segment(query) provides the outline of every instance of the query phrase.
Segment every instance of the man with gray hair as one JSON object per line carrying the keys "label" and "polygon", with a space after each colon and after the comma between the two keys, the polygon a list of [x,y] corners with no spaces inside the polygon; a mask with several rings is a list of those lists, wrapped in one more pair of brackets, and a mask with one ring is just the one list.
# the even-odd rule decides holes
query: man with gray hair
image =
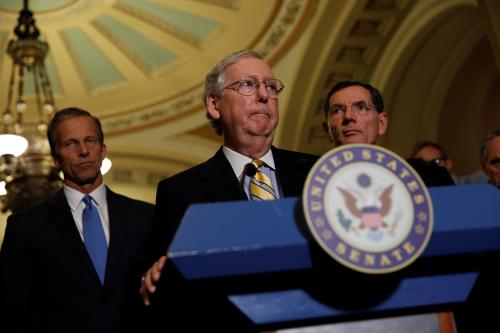
{"label": "man with gray hair", "polygon": [[[240,200],[266,200],[300,195],[309,170],[316,160],[316,156],[275,148],[272,144],[279,118],[278,105],[278,96],[285,86],[276,78],[270,66],[255,51],[239,51],[221,59],[206,76],[204,100],[208,117],[217,133],[223,136],[223,146],[208,160],[196,166],[162,181],[158,185],[153,229],[152,250],[152,261],[160,257],[144,275],[141,290],[146,306],[150,304],[149,296],[154,293],[166,260],[165,254],[170,243],[188,206],[194,203],[214,202]],[[264,174],[264,179],[258,179],[257,174]],[[233,326],[238,332],[242,326]]]}
{"label": "man with gray hair", "polygon": [[500,188],[500,127],[499,127],[488,135],[486,139],[483,142],[480,148],[480,162],[484,171],[487,175],[490,183]]}

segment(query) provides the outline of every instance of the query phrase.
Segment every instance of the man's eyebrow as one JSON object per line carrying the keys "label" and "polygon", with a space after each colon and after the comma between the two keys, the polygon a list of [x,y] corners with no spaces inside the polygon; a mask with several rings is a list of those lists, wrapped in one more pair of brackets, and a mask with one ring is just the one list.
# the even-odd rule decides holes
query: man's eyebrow
{"label": "man's eyebrow", "polygon": [[[361,100],[357,100],[350,104],[353,105],[361,103],[365,103],[370,104],[372,103],[363,99],[359,99]],[[335,103],[331,105],[332,107],[335,106],[346,106],[346,104],[340,103]]]}
{"label": "man's eyebrow", "polygon": [[75,138],[69,138],[61,142],[62,143],[70,142],[77,141],[77,139]]}
{"label": "man's eyebrow", "polygon": [[494,158],[489,161],[490,164],[495,164],[500,163],[500,157],[496,157],[498,158]]}

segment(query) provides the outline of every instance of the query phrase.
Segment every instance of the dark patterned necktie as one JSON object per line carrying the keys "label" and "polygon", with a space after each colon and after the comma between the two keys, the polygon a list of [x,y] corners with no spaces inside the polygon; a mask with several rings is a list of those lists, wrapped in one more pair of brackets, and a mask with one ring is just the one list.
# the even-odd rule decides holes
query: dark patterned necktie
{"label": "dark patterned necktie", "polygon": [[84,243],[91,258],[97,273],[103,285],[104,283],[107,255],[108,248],[101,220],[96,206],[94,205],[90,196],[86,196],[81,200],[86,204],[82,214],[83,232]]}
{"label": "dark patterned necktie", "polygon": [[272,200],[276,199],[276,193],[273,187],[272,181],[261,169],[264,163],[260,160],[255,160],[251,163],[256,167],[256,171],[254,176],[250,178],[249,189],[251,200]]}

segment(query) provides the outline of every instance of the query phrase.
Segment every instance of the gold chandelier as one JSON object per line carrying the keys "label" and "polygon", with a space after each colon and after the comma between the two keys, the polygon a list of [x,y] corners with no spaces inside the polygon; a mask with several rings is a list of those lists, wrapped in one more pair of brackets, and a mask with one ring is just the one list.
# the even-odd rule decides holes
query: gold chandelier
{"label": "gold chandelier", "polygon": [[[63,185],[57,169],[53,166],[50,154],[50,149],[46,136],[47,124],[55,110],[55,104],[51,87],[44,61],[50,48],[46,42],[39,40],[40,32],[36,26],[33,14],[28,8],[28,0],[24,0],[24,5],[19,14],[18,23],[14,30],[16,38],[9,41],[7,51],[13,62],[8,87],[7,101],[1,118],[0,143],[0,201],[2,205],[1,210],[5,213],[8,209],[13,212],[30,207],[53,195]],[[34,121],[25,121],[29,112],[33,117]],[[28,94],[26,86],[32,86],[32,91]]]}

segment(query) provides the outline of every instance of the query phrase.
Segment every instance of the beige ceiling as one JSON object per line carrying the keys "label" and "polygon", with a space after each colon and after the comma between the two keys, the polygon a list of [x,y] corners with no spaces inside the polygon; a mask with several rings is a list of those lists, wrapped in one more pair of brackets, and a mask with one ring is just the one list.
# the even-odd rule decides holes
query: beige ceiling
{"label": "beige ceiling", "polygon": [[[78,106],[97,114],[103,121],[110,156],[114,166],[106,180],[115,190],[154,202],[155,185],[159,180],[204,160],[213,154],[221,142],[208,126],[201,99],[203,79],[206,73],[221,56],[233,51],[252,48],[264,54],[286,87],[280,98],[280,124],[275,141],[278,146],[321,154],[332,147],[321,130],[323,95],[334,82],[346,77],[371,82],[383,92],[391,125],[383,141],[384,145],[407,157],[415,140],[429,139],[442,142],[455,160],[457,174],[477,169],[477,148],[482,137],[500,123],[500,82],[495,50],[500,39],[494,31],[500,20],[494,0],[423,0],[177,0],[81,0],[33,1],[29,3],[43,37],[50,45],[49,74],[54,86],[57,107]],[[0,0],[0,45],[5,51],[22,2]],[[6,54],[0,54],[0,81],[5,88],[12,62]],[[4,108],[6,91],[0,88],[0,107]]]}

